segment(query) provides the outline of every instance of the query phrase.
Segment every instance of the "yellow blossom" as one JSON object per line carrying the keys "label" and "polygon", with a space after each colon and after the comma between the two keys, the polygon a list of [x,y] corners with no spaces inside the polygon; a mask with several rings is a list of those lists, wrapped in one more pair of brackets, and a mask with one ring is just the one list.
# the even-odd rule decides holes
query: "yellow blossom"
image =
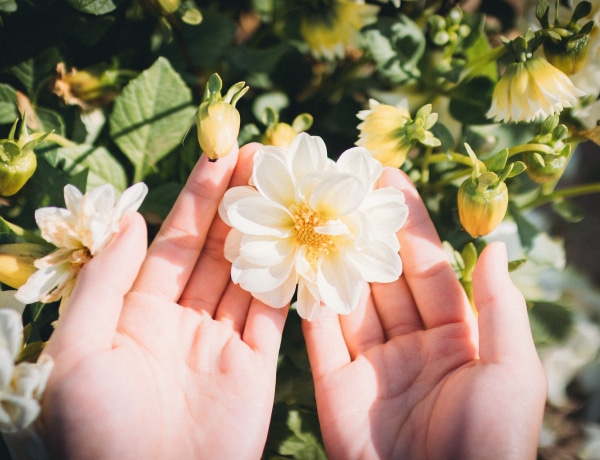
{"label": "yellow blossom", "polygon": [[380,7],[364,4],[363,0],[334,0],[329,7],[325,5],[317,13],[302,17],[300,31],[302,36],[314,56],[318,58],[322,57],[331,60],[344,57],[348,48],[357,47],[357,33],[365,26],[375,21]]}
{"label": "yellow blossom", "polygon": [[492,105],[487,113],[487,117],[499,121],[507,122],[512,121],[536,121],[544,119],[555,113],[559,113],[566,107],[572,107],[576,102],[578,97],[586,95],[575,87],[567,75],[542,58],[537,57],[526,61],[508,64],[505,72],[496,85],[493,95]]}

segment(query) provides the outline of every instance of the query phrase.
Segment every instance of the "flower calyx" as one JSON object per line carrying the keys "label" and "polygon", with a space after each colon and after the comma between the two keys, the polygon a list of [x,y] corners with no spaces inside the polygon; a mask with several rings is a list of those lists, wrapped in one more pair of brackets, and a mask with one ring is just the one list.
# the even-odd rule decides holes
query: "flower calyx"
{"label": "flower calyx", "polygon": [[508,154],[507,150],[501,151],[489,161],[489,167],[494,168],[497,172],[492,171],[480,163],[469,145],[465,144],[466,149],[473,163],[473,170],[471,176],[462,182],[458,191],[458,208],[460,221],[464,229],[474,238],[486,235],[498,226],[505,216],[508,206],[508,189],[504,180],[525,171],[525,165],[521,162],[507,163]]}
{"label": "flower calyx", "polygon": [[[26,114],[21,120],[17,119],[12,126],[7,139],[0,139],[0,195],[5,196],[11,196],[17,193],[25,184],[35,172],[37,165],[37,160],[34,150],[35,146],[44,140],[52,132],[40,133],[29,133],[26,124]],[[21,121],[18,139],[14,137],[20,120]]]}
{"label": "flower calyx", "polygon": [[240,115],[235,106],[238,101],[249,89],[243,81],[237,83],[231,86],[224,96],[221,95],[222,81],[218,74],[213,73],[207,82],[203,99],[196,114],[196,122],[199,145],[212,163],[229,153],[237,142],[240,128]]}
{"label": "flower calyx", "polygon": [[550,7],[547,0],[540,0],[536,9],[536,16],[543,29],[541,33],[545,57],[553,65],[569,75],[577,73],[585,63],[588,53],[590,34],[594,26],[593,19],[581,26],[577,22],[590,14],[592,6],[590,2],[584,1],[577,4],[568,23],[560,23],[556,17],[552,23],[549,18],[550,12]]}
{"label": "flower calyx", "polygon": [[[568,162],[572,149],[572,145],[567,142],[568,132],[568,128],[564,125],[559,123],[559,116],[556,114],[547,118],[541,126],[540,133],[531,140],[532,150],[528,151],[523,154],[523,159],[527,167],[527,175],[535,182],[539,184],[544,184],[549,182],[556,181],[560,178]],[[543,150],[539,146],[544,146],[548,148]]]}

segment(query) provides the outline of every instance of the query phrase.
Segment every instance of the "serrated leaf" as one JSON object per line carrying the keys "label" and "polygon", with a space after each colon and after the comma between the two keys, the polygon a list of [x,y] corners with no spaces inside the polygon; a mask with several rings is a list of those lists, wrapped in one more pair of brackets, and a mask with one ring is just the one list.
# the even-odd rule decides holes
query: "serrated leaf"
{"label": "serrated leaf", "polygon": [[11,124],[19,117],[19,113],[17,107],[17,94],[15,90],[10,86],[6,84],[0,84],[0,124]]}
{"label": "serrated leaf", "polygon": [[49,162],[55,167],[62,162],[62,169],[71,175],[77,174],[87,169],[87,185],[86,189],[90,190],[104,184],[111,183],[117,190],[122,191],[127,187],[127,180],[125,172],[121,164],[103,147],[96,147],[83,145],[79,145],[75,147],[59,148],[45,154]]}
{"label": "serrated leaf", "polygon": [[154,167],[159,160],[165,156],[179,144],[192,122],[196,109],[191,106],[192,96],[190,90],[166,59],[161,57],[152,66],[130,82],[116,99],[113,111],[110,117],[110,132],[113,139],[133,164],[135,169],[134,182],[141,181]]}
{"label": "serrated leaf", "polygon": [[124,0],[67,0],[71,6],[79,11],[90,14],[99,15],[108,13],[115,10]]}

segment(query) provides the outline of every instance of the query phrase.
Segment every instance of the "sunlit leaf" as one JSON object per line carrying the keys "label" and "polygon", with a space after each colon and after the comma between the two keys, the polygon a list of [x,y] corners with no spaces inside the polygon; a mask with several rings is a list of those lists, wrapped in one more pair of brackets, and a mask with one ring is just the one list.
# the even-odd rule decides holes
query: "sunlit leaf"
{"label": "sunlit leaf", "polygon": [[166,59],[160,57],[150,68],[143,72],[126,86],[120,96],[115,101],[114,109],[110,117],[110,131],[113,139],[133,164],[135,169],[134,181],[140,181],[152,170],[158,161],[165,156],[181,142],[192,121],[196,108],[191,106],[192,97],[191,92]]}

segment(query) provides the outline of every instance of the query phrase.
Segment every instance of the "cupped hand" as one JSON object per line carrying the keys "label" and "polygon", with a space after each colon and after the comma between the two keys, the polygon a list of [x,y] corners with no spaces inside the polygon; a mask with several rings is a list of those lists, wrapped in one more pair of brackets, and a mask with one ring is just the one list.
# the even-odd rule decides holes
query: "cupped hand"
{"label": "cupped hand", "polygon": [[148,251],[145,223],[139,213],[125,216],[122,230],[105,251],[89,262],[82,270],[68,306],[45,350],[56,362],[42,402],[43,422],[52,455],[58,458],[95,459],[146,459],[259,458],[264,446],[273,402],[277,356],[287,309],[272,309],[257,301],[230,281],[230,265],[223,257],[223,245],[228,229],[217,215],[218,204],[227,187],[246,182],[251,168],[251,157],[257,145],[250,145],[236,151],[214,163],[201,159]]}
{"label": "cupped hand", "polygon": [[533,343],[524,299],[508,276],[506,250],[501,243],[490,244],[482,253],[474,273],[474,299],[479,313],[477,319],[451,267],[424,205],[410,180],[398,170],[385,170],[380,185],[396,187],[405,193],[409,211],[408,223],[399,233],[404,271],[396,283],[366,285],[358,310],[343,318],[326,312],[316,321],[302,323],[314,378],[317,406],[325,446],[330,459],[515,459],[535,459],[546,395],[546,378]]}

